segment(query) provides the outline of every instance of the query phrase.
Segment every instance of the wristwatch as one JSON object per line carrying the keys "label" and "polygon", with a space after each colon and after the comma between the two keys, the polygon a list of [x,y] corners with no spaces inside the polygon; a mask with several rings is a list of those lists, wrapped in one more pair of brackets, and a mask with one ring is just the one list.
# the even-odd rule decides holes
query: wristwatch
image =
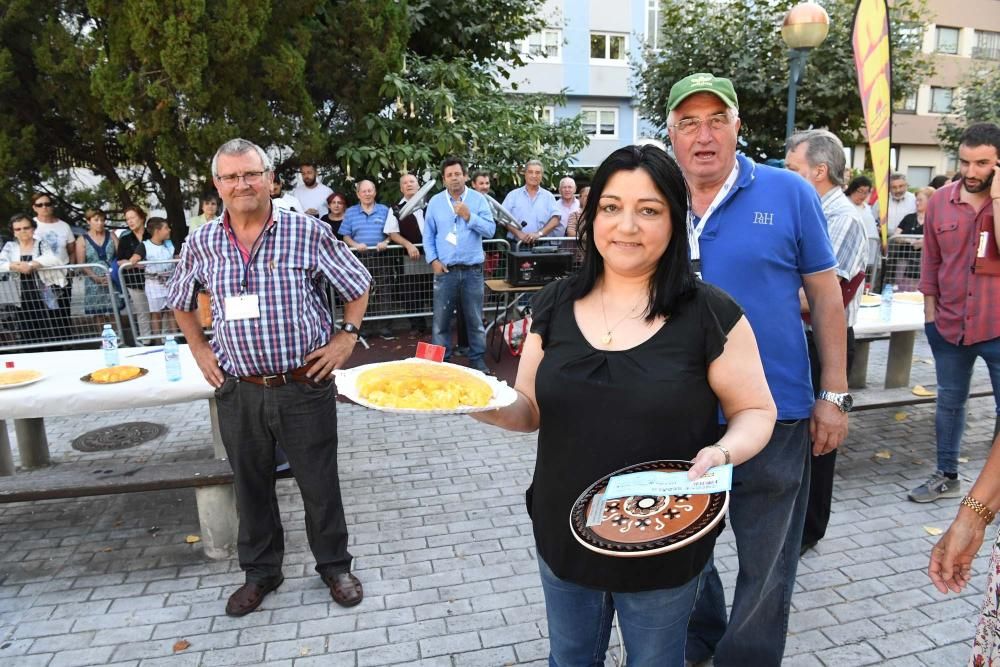
{"label": "wristwatch", "polygon": [[353,334],[356,336],[360,336],[360,331],[358,327],[353,324],[349,322],[346,322],[341,325],[341,331],[349,334]]}
{"label": "wristwatch", "polygon": [[828,401],[836,405],[841,412],[846,413],[851,412],[853,405],[853,396],[849,393],[840,393],[822,390],[818,396],[819,399]]}

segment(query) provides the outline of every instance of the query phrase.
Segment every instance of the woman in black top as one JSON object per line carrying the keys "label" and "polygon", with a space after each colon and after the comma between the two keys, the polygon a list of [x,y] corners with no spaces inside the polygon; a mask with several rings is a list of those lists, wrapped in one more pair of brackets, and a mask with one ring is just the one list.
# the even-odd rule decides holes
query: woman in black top
{"label": "woman in black top", "polygon": [[339,232],[345,213],[347,206],[347,201],[345,195],[338,193],[333,193],[327,198],[327,202],[329,209],[329,213],[321,217],[320,219],[330,225],[333,232],[340,241],[344,238]]}
{"label": "woman in black top", "polygon": [[129,206],[124,211],[124,217],[129,229],[120,236],[116,256],[119,267],[120,282],[128,297],[130,310],[139,330],[132,332],[136,345],[147,345],[151,334],[149,305],[145,292],[145,267],[135,267],[130,264],[130,259],[147,236],[145,229],[146,212],[138,206]]}
{"label": "woman in black top", "polygon": [[[536,469],[526,499],[534,530],[550,632],[550,661],[559,665],[603,664],[613,613],[618,614],[630,665],[683,665],[687,625],[704,568],[715,543],[716,532],[675,551],[649,557],[619,558],[597,554],[578,544],[571,532],[568,518],[575,499],[594,481],[625,466],[657,459],[692,459],[691,479],[724,462],[742,463],[760,451],[772,433],[776,412],[767,386],[753,334],[739,306],[722,291],[696,280],[689,263],[686,230],[686,188],[678,167],[663,150],[649,145],[617,149],[597,170],[578,234],[586,254],[578,275],[547,286],[534,301],[534,322],[521,357],[516,384],[519,399],[509,407],[473,415],[479,420],[517,431],[539,430]],[[725,434],[719,439],[718,408],[729,421]]]}

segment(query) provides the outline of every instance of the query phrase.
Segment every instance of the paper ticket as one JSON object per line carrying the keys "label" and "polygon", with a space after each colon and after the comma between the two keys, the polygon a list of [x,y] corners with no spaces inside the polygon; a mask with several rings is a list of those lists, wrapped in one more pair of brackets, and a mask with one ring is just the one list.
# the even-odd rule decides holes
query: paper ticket
{"label": "paper ticket", "polygon": [[729,491],[732,485],[732,464],[727,464],[711,468],[702,476],[694,480],[689,480],[686,471],[674,472],[663,472],[655,471],[634,473],[612,477],[609,481],[604,494],[604,499],[607,500],[631,496],[662,496],[708,494]]}

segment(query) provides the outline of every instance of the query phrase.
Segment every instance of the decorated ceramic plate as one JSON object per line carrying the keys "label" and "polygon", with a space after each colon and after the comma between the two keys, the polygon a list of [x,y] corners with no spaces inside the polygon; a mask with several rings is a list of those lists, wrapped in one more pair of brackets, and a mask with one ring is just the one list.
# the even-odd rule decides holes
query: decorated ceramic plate
{"label": "decorated ceramic plate", "polygon": [[[687,471],[692,465],[690,461],[659,460],[629,466],[603,477],[586,489],[573,505],[569,518],[572,535],[587,549],[612,557],[644,557],[673,551],[693,543],[715,529],[724,516],[728,505],[729,493],[662,496],[631,496],[604,501],[604,492],[611,477],[638,472],[670,472]],[[588,519],[592,516],[599,524],[588,526]],[[594,507],[595,501],[600,503],[601,507]]]}
{"label": "decorated ceramic plate", "polygon": [[25,369],[0,370],[0,389],[7,389],[29,385],[42,379],[46,376],[42,371]]}
{"label": "decorated ceramic plate", "polygon": [[132,366],[113,366],[92,372],[80,378],[82,381],[95,384],[114,384],[129,381],[144,376],[149,372],[148,369]]}
{"label": "decorated ceramic plate", "polygon": [[405,360],[368,364],[335,372],[338,392],[356,403],[372,409],[389,412],[416,414],[460,414],[490,410],[509,405],[516,401],[517,393],[504,382],[473,369],[444,362],[435,362],[414,358]]}

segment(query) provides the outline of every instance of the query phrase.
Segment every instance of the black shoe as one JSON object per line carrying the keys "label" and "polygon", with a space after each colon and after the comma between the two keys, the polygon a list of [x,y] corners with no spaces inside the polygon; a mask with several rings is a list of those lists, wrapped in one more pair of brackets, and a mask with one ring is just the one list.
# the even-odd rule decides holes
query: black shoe
{"label": "black shoe", "polygon": [[268,594],[279,587],[283,581],[283,575],[271,582],[262,584],[247,582],[229,597],[225,610],[227,615],[237,617],[246,615],[258,608]]}
{"label": "black shoe", "polygon": [[807,552],[814,548],[819,541],[813,541],[811,542],[803,543],[800,548],[800,557],[804,556]]}

